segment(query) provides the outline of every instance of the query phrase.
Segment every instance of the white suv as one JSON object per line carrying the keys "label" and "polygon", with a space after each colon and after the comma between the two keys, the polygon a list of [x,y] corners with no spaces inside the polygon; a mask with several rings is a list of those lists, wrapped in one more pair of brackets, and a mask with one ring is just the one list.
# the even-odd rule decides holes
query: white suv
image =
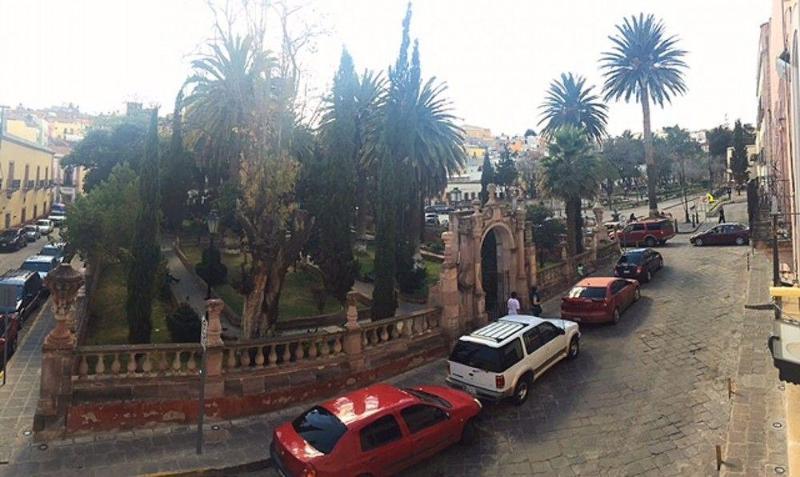
{"label": "white suv", "polygon": [[509,315],[459,339],[448,358],[449,370],[447,383],[482,399],[499,400],[509,397],[518,405],[526,401],[531,383],[564,357],[575,358],[579,352],[580,330],[575,322],[557,319],[547,319],[522,315]]}

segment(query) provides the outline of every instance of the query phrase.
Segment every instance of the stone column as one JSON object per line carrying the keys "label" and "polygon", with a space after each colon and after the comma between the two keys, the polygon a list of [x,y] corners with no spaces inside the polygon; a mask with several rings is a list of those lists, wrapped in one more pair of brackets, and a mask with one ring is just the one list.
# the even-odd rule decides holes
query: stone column
{"label": "stone column", "polygon": [[83,283],[83,276],[68,264],[61,264],[49,274],[44,281],[51,293],[52,308],[56,322],[55,327],[46,337],[42,349],[40,396],[34,418],[34,429],[39,437],[45,438],[59,435],[64,429],[64,421],[68,405],[72,396],[71,378],[75,357],[76,338],[69,326],[69,320],[76,298],[77,292]]}
{"label": "stone column", "polygon": [[207,337],[206,360],[206,378],[205,393],[206,397],[219,397],[224,395],[224,380],[222,376],[224,342],[221,336],[222,330],[221,319],[221,314],[224,308],[224,302],[219,299],[210,299],[206,301],[206,305],[208,320]]}
{"label": "stone column", "polygon": [[440,274],[440,278],[442,314],[442,325],[448,339],[451,343],[458,339],[463,327],[459,320],[460,308],[460,295],[458,289],[458,267],[455,246],[455,234],[449,231],[442,233],[441,237],[445,245],[444,258]]}
{"label": "stone column", "polygon": [[358,301],[358,292],[349,291],[346,298],[347,302],[346,316],[347,320],[345,327],[346,331],[343,343],[343,350],[347,355],[351,371],[356,371],[363,370],[365,366],[363,355],[361,328],[358,322],[358,311],[357,307]]}

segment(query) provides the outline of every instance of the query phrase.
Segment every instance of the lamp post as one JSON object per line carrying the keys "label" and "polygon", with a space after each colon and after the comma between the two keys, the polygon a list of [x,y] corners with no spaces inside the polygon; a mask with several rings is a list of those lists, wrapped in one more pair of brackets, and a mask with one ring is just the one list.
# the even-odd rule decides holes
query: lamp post
{"label": "lamp post", "polygon": [[[205,393],[205,388],[207,369],[207,359],[208,323],[208,307],[206,303],[206,309],[201,322],[201,332],[200,343],[202,347],[202,353],[200,373],[199,407],[198,418],[197,439],[196,454],[202,454],[203,440],[204,407]],[[211,210],[207,218],[207,222],[210,238],[208,258],[210,263],[212,259],[214,235],[218,232],[219,218],[216,210]],[[211,298],[211,294],[210,275],[207,281],[207,287],[206,302]]]}

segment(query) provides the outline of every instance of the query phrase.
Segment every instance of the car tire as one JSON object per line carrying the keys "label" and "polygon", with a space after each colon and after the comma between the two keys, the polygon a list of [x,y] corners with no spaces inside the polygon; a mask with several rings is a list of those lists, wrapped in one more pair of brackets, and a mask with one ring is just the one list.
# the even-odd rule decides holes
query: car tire
{"label": "car tire", "polygon": [[652,247],[656,246],[657,242],[656,241],[653,237],[647,237],[644,242],[644,244],[648,247]]}
{"label": "car tire", "polygon": [[699,247],[704,245],[702,239],[698,238],[694,240],[694,245]]}
{"label": "car tire", "polygon": [[474,418],[470,418],[464,425],[459,443],[459,444],[467,446],[471,446],[476,442],[477,438],[477,428],[474,421]]}
{"label": "car tire", "polygon": [[744,245],[746,244],[746,240],[742,237],[737,237],[735,241],[736,245]]}
{"label": "car tire", "polygon": [[640,288],[637,287],[634,292],[634,296],[633,301],[636,302],[640,300],[641,296]]}
{"label": "car tire", "polygon": [[618,307],[615,307],[612,313],[612,318],[611,323],[615,325],[619,323],[620,319],[620,312]]}
{"label": "car tire", "polygon": [[514,389],[514,393],[512,398],[512,402],[516,405],[519,406],[525,403],[528,398],[531,384],[532,380],[530,375],[528,374],[521,376]]}
{"label": "car tire", "polygon": [[570,342],[567,354],[567,359],[571,360],[576,358],[580,352],[580,343],[578,337],[573,337]]}

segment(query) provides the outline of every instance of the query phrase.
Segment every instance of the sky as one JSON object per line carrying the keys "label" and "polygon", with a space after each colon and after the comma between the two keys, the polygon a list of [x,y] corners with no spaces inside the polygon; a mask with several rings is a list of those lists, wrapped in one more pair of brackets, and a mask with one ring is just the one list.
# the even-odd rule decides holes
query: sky
{"label": "sky", "polygon": [[[669,33],[680,37],[679,47],[688,50],[687,93],[662,109],[653,109],[653,128],[677,124],[692,130],[713,127],[725,121],[754,122],[756,111],[756,72],[759,26],[769,18],[770,2],[766,0],[418,0],[414,2],[411,35],[419,40],[423,76],[446,82],[456,116],[465,123],[491,128],[494,134],[520,134],[530,127],[538,132],[539,109],[549,83],[565,71],[587,76],[589,84],[602,85],[598,59],[610,46],[609,36],[623,17],[644,12],[662,18]],[[164,113],[171,111],[177,90],[190,72],[190,63],[212,36],[213,15],[205,0],[0,0],[0,105],[38,107],[72,103],[91,113],[122,111],[127,100],[160,105]],[[394,61],[398,51],[406,0],[303,0],[302,19],[324,31],[303,61],[309,84],[310,104],[330,85],[343,46],[350,51],[358,69],[383,70]],[[610,103],[608,131],[617,135],[626,129],[641,131],[641,108],[638,104]]]}

